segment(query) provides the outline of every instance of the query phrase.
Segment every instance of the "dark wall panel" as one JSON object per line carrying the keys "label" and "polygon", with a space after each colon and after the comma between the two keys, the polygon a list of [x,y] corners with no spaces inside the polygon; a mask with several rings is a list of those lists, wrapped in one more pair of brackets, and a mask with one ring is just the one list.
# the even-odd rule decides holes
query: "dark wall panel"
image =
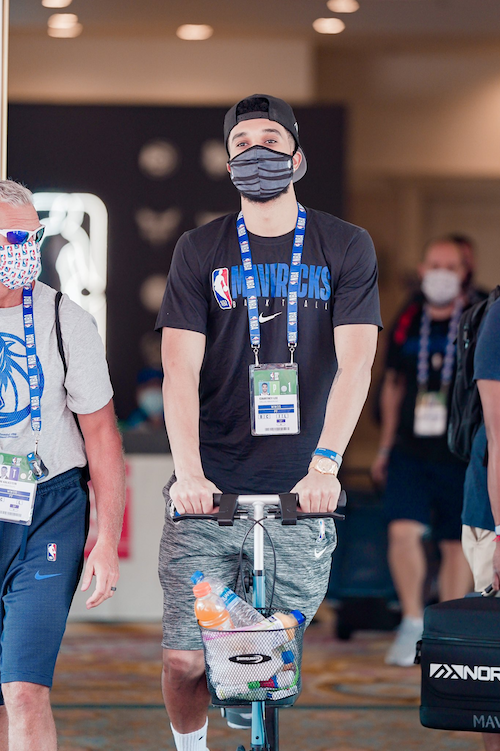
{"label": "dark wall panel", "polygon": [[[141,338],[154,327],[155,315],[140,302],[140,286],[151,276],[168,272],[175,241],[183,231],[193,228],[204,212],[226,212],[238,209],[238,196],[229,179],[220,169],[216,177],[203,166],[201,155],[211,148],[206,141],[221,141],[225,108],[68,106],[16,104],[9,109],[8,176],[24,183],[33,191],[89,192],[98,195],[106,205],[109,215],[107,348],[118,414],[124,418],[134,407],[134,396],[137,373],[145,364],[140,351]],[[344,148],[344,110],[340,107],[294,108],[300,128],[301,141],[308,160],[308,173],[296,186],[298,199],[306,205],[342,216]],[[138,157],[145,144],[157,139],[169,142],[177,165],[172,172],[159,180],[139,167]],[[139,209],[150,209],[153,223],[162,221],[160,212],[176,209],[163,220],[173,225],[164,241],[154,244],[141,237],[136,217]]]}

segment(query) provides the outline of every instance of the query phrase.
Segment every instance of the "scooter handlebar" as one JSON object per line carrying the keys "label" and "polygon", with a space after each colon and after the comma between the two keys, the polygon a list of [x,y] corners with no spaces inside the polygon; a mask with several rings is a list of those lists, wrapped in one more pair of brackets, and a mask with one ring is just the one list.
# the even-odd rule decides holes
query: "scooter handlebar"
{"label": "scooter handlebar", "polygon": [[[172,519],[176,522],[187,519],[206,520],[213,520],[218,522],[219,526],[232,526],[237,515],[245,511],[245,507],[252,506],[256,504],[274,504],[279,506],[279,512],[273,516],[281,520],[282,525],[295,525],[299,520],[329,518],[340,520],[344,520],[345,516],[336,512],[315,512],[311,513],[299,511],[299,497],[297,493],[287,493],[289,494],[249,496],[230,494],[214,494],[213,499],[214,507],[219,509],[217,513],[203,514],[180,514],[176,512]],[[339,497],[337,508],[345,508],[347,501],[346,490],[342,490]]]}

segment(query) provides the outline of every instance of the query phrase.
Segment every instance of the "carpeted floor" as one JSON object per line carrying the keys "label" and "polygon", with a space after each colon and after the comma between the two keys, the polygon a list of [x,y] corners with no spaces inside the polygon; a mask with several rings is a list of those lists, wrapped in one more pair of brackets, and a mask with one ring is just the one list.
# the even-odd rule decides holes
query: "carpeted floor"
{"label": "carpeted floor", "polygon": [[[382,658],[392,636],[384,633],[359,632],[348,642],[339,642],[332,638],[332,613],[326,605],[319,613],[319,622],[308,629],[305,641],[303,665],[303,692],[295,707],[281,712],[280,745],[283,750],[308,748],[312,751],[406,751],[428,749],[435,751],[479,751],[482,747],[480,735],[424,729],[418,719],[419,689],[419,667],[399,668],[385,666]],[[58,663],[52,697],[61,751],[158,751],[173,748],[167,717],[163,707],[159,683],[161,667],[160,624],[69,624]],[[208,741],[211,751],[232,751],[240,744],[250,745],[247,732],[230,730],[217,709],[211,709]]]}

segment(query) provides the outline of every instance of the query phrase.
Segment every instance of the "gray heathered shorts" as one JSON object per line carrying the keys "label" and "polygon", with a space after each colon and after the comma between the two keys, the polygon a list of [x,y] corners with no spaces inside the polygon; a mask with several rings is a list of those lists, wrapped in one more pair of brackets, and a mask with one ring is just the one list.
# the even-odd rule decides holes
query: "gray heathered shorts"
{"label": "gray heathered shorts", "polygon": [[[162,646],[167,649],[194,650],[202,648],[199,630],[193,609],[194,599],[190,577],[197,569],[235,589],[242,541],[251,525],[251,521],[237,520],[233,527],[219,527],[216,522],[200,520],[172,521],[169,490],[176,478],[172,477],[163,490],[166,505],[165,522],[160,546],[159,563],[159,575],[164,594]],[[266,525],[276,549],[277,571],[273,609],[300,610],[310,622],[324,598],[328,584],[331,565],[331,557],[336,545],[336,532],[333,520],[325,520],[323,530],[319,520],[302,521],[295,526],[282,526],[279,521],[270,520]],[[269,540],[265,539],[265,552],[266,593],[268,605],[272,586],[273,558]],[[249,571],[253,547],[253,535],[251,531],[244,546],[244,560]],[[236,590],[241,595],[241,580]]]}

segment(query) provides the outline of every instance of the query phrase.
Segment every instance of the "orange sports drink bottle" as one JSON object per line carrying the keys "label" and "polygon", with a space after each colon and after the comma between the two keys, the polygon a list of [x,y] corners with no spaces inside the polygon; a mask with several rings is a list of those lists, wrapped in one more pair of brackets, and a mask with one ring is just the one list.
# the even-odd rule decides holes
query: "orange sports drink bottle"
{"label": "orange sports drink bottle", "polygon": [[210,584],[206,581],[202,581],[193,586],[193,592],[196,598],[194,606],[195,615],[200,625],[206,629],[227,630],[231,630],[233,626],[229,613],[223,600],[216,594],[212,592]]}

